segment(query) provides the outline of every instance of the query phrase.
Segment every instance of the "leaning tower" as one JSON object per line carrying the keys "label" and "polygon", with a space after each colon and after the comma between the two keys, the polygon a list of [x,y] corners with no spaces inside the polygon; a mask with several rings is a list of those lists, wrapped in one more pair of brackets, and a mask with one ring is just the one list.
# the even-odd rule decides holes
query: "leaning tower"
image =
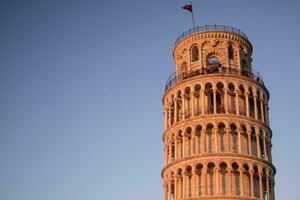
{"label": "leaning tower", "polygon": [[223,199],[266,200],[274,200],[274,182],[275,168],[272,163],[271,146],[272,131],[269,126],[269,118],[268,105],[269,93],[265,86],[262,77],[252,68],[252,46],[247,36],[239,30],[231,27],[215,25],[207,25],[192,29],[184,33],[176,40],[173,55],[176,68],[176,72],[170,76],[167,81],[162,99],[164,110],[164,130],[163,134],[164,150],[164,164],[161,174],[163,181],[163,190],[164,200],[207,199],[219,200]]}

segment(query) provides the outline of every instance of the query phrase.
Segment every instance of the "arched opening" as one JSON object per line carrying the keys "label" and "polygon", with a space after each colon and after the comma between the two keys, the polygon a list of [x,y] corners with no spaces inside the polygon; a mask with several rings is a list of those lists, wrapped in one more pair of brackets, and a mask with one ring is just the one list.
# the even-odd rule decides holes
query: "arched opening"
{"label": "arched opening", "polygon": [[266,168],[263,168],[262,173],[262,186],[263,196],[263,200],[267,200],[267,187],[266,187],[267,185]]}
{"label": "arched opening", "polygon": [[254,173],[253,175],[254,195],[257,199],[258,198],[260,197],[260,190],[259,175],[257,166],[255,166],[253,167]]}
{"label": "arched opening", "polygon": [[263,137],[263,131],[261,130],[259,130],[259,141],[260,151],[261,155],[260,155],[262,159],[266,159],[266,155],[264,150]]}
{"label": "arched opening", "polygon": [[182,159],[183,157],[183,137],[182,132],[180,129],[178,132],[178,152],[177,153],[179,158]]}
{"label": "arched opening", "polygon": [[172,200],[176,199],[175,198],[175,187],[174,180],[175,182],[174,177],[174,172],[171,172],[171,178],[170,176],[171,180],[171,183],[170,181],[171,187],[170,186],[171,190],[170,193],[171,191],[170,198]]}
{"label": "arched opening", "polygon": [[237,163],[233,163],[232,166],[232,183],[233,189],[232,187],[233,194],[238,195],[240,195],[240,173],[238,168],[239,168],[238,164]]}
{"label": "arched opening", "polygon": [[192,49],[192,62],[198,61],[199,59],[199,50],[197,46],[193,46]]}
{"label": "arched opening", "polygon": [[254,118],[255,117],[254,110],[254,94],[252,88],[249,88],[249,99],[248,97],[249,101],[249,113],[250,117]]}
{"label": "arched opening", "polygon": [[207,55],[207,73],[218,73],[220,68],[221,68],[221,62],[216,52],[211,52],[211,53]]}
{"label": "arched opening", "polygon": [[242,59],[241,62],[241,71],[242,75],[249,77],[251,77],[251,74],[249,68],[248,62],[244,59]]}
{"label": "arched opening", "polygon": [[177,195],[181,198],[183,198],[183,194],[184,190],[182,189],[184,189],[183,184],[183,175],[182,170],[180,167],[177,171],[177,173],[178,179],[179,179],[177,188],[179,188],[179,190],[177,190],[178,194],[180,195]]}
{"label": "arched opening", "polygon": [[[183,62],[180,66],[179,74],[185,74],[189,71],[188,70],[187,62]],[[184,79],[185,76],[182,76],[181,79]]]}
{"label": "arched opening", "polygon": [[228,49],[228,58],[231,60],[235,59],[234,58],[234,51],[232,45],[233,44],[229,44]]}
{"label": "arched opening", "polygon": [[224,102],[224,85],[221,83],[219,83],[217,84],[216,99],[217,113],[225,113]]}
{"label": "arched opening", "polygon": [[249,145],[248,142],[248,138],[247,129],[245,125],[242,125],[241,128],[241,153],[244,154],[249,154],[249,150],[248,149]]}
{"label": "arched opening", "polygon": [[204,137],[202,136],[201,135],[202,127],[201,125],[197,125],[195,129],[195,144],[196,142],[195,147],[195,153],[199,154],[202,153],[202,149],[201,151],[202,146],[201,141],[201,137]]}
{"label": "arched opening", "polygon": [[259,90],[257,93],[257,113],[258,119],[262,121],[263,120],[262,117],[261,107],[262,105],[262,98],[261,93]]}
{"label": "arched opening", "polygon": [[244,168],[243,172],[244,170],[243,175],[243,183],[244,181],[242,188],[244,189],[243,193],[244,191],[244,195],[249,196],[251,196],[251,182],[249,168],[248,164],[244,164],[243,167]]}
{"label": "arched opening", "polygon": [[239,87],[239,109],[240,115],[242,115],[246,116],[246,101],[245,90],[243,86],[241,84]]}
{"label": "arched opening", "polygon": [[210,153],[214,152],[214,143],[213,130],[213,126],[212,124],[208,124],[206,128],[207,140],[207,149],[208,153]]}
{"label": "arched opening", "polygon": [[230,140],[231,146],[231,152],[236,153],[238,153],[238,137],[237,128],[235,124],[231,124],[230,126],[230,130],[231,142]]}
{"label": "arched opening", "polygon": [[263,99],[262,103],[263,107],[262,105],[264,114],[263,117],[263,119],[266,124],[267,122],[267,117],[266,119],[267,113],[266,105],[267,107],[266,101],[267,103],[266,97],[267,96],[263,95]]}
{"label": "arched opening", "polygon": [[196,84],[194,88],[195,104],[195,115],[197,116],[201,114],[201,112],[203,112],[201,109],[200,102],[202,97],[200,97],[200,92],[201,86],[197,84],[197,86]]}
{"label": "arched opening", "polygon": [[236,96],[235,92],[235,88],[233,84],[231,83],[229,83],[228,86],[228,112],[231,114],[235,114],[236,112],[236,107],[235,94]]}
{"label": "arched opening", "polygon": [[212,85],[211,83],[207,83],[205,86],[205,90],[206,102],[207,114],[212,114],[214,109],[214,105],[213,94]]}
{"label": "arched opening", "polygon": [[172,162],[175,161],[175,142],[173,138],[171,141],[171,160]]}
{"label": "arched opening", "polygon": [[207,194],[210,195],[214,195],[215,185],[214,177],[215,175],[214,171],[216,170],[214,170],[215,166],[214,163],[209,163],[207,166]]}
{"label": "arched opening", "polygon": [[221,189],[221,194],[224,195],[225,195],[227,190],[226,187],[227,183],[226,185],[227,168],[227,164],[223,162],[221,163],[220,164],[220,173],[221,185],[220,183]]}
{"label": "arched opening", "polygon": [[190,118],[191,116],[191,94],[190,96],[191,91],[190,87],[186,87],[184,91],[185,91],[184,95],[185,103],[185,108],[184,115],[185,113],[185,118]]}
{"label": "arched opening", "polygon": [[191,154],[191,139],[192,131],[191,127],[187,127],[186,130],[186,136],[187,140],[186,141],[187,145],[186,143],[187,149],[186,148],[187,153],[186,151],[186,156],[190,156]]}
{"label": "arched opening", "polygon": [[221,153],[225,152],[225,125],[222,123],[221,122],[218,126],[219,142],[219,148],[220,152],[223,152]]}
{"label": "arched opening", "polygon": [[256,134],[255,130],[252,126],[251,131],[251,144],[252,154],[253,156],[257,156],[257,149]]}
{"label": "arched opening", "polygon": [[171,125],[175,124],[174,123],[175,117],[175,106],[174,99],[174,95],[172,95],[171,98],[170,103],[169,101],[170,105],[171,119]]}
{"label": "arched opening", "polygon": [[191,184],[192,180],[192,168],[191,166],[187,166],[185,172],[187,173],[185,173],[187,177],[187,186],[186,184],[187,188],[187,193],[188,197],[191,197],[192,193],[192,182]]}
{"label": "arched opening", "polygon": [[203,192],[202,191],[203,186],[202,183],[202,175],[203,165],[199,163],[196,166],[195,171],[197,184],[196,185],[196,192],[198,193],[195,193],[199,196],[201,196]]}

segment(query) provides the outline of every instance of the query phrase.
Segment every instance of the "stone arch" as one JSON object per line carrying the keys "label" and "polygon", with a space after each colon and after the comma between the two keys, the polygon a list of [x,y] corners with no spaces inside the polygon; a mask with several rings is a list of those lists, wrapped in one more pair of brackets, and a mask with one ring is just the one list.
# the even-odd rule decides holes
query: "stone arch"
{"label": "stone arch", "polygon": [[198,61],[199,59],[199,51],[200,53],[199,46],[195,44],[193,45],[192,45],[190,49],[191,55],[191,61],[194,62]]}
{"label": "stone arch", "polygon": [[213,131],[214,125],[212,123],[208,123],[206,126],[206,134],[207,146],[206,144],[207,148],[207,152],[210,153],[216,152],[215,151],[215,141],[216,143]]}
{"label": "stone arch", "polygon": [[213,110],[214,105],[213,94],[213,84],[211,82],[207,82],[205,85],[205,98],[206,96],[205,100],[206,114],[212,114],[214,109]]}
{"label": "stone arch", "polygon": [[224,153],[226,149],[225,147],[227,146],[227,141],[228,143],[225,131],[226,127],[226,123],[220,122],[219,122],[217,126],[218,130],[217,129],[218,138],[217,136],[218,140],[218,143],[217,141],[219,151],[222,153]]}
{"label": "stone arch", "polygon": [[215,193],[215,170],[216,164],[213,162],[209,162],[207,165],[207,181],[206,179],[207,185],[207,191],[208,195],[214,195]]}
{"label": "stone arch", "polygon": [[205,97],[201,96],[203,94],[200,94],[201,88],[204,88],[200,85],[202,84],[195,84],[194,87],[194,97],[195,97],[194,99],[195,103],[194,101],[195,106],[194,111],[196,116],[200,115],[203,111],[202,112],[201,102],[202,98],[203,98]]}
{"label": "stone arch", "polygon": [[224,95],[225,97],[224,87],[225,87],[223,83],[222,82],[218,82],[216,85],[216,103],[217,113],[225,113],[225,104],[224,99],[225,99]]}
{"label": "stone arch", "polygon": [[236,112],[236,99],[235,101],[236,94],[236,90],[235,92],[236,87],[234,83],[233,82],[229,82],[228,85],[228,89],[227,96],[228,94],[227,100],[228,112],[231,114],[235,114]]}

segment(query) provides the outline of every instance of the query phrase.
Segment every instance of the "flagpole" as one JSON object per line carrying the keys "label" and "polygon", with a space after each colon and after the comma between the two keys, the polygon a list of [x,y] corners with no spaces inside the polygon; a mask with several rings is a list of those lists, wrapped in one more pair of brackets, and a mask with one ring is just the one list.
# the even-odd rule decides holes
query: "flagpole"
{"label": "flagpole", "polygon": [[[193,26],[193,30],[195,27],[195,23],[193,11],[195,9],[192,9],[192,18]],[[192,6],[192,2],[191,0],[191,4]]]}

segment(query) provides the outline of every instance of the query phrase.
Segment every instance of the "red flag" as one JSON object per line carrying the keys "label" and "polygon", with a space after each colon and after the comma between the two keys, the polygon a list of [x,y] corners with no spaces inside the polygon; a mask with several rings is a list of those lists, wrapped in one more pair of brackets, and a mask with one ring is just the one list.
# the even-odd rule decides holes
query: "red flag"
{"label": "red flag", "polygon": [[181,8],[189,11],[192,13],[193,12],[192,8],[192,4],[187,4]]}

